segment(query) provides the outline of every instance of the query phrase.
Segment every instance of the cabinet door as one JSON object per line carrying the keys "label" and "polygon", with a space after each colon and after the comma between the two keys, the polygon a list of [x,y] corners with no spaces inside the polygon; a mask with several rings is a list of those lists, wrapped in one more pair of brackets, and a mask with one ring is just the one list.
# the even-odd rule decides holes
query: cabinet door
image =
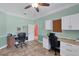
{"label": "cabinet door", "polygon": [[79,56],[79,46],[70,44],[68,43],[61,42],[60,49],[60,54],[66,56]]}
{"label": "cabinet door", "polygon": [[47,49],[50,49],[50,46],[48,38],[44,38],[43,36],[43,47]]}
{"label": "cabinet door", "polygon": [[67,50],[68,47],[66,43],[62,42],[61,41],[60,50],[60,55],[63,56],[69,56],[70,55],[70,51],[69,53]]}
{"label": "cabinet door", "polygon": [[76,15],[71,15],[71,20],[72,30],[79,30],[79,14],[74,14]]}
{"label": "cabinet door", "polygon": [[53,32],[62,32],[62,29],[61,26],[62,28],[61,23],[61,19],[57,19],[53,21]]}
{"label": "cabinet door", "polygon": [[77,45],[73,45],[72,50],[73,52],[71,53],[75,56],[79,56],[79,46]]}
{"label": "cabinet door", "polygon": [[62,29],[65,30],[70,30],[71,28],[70,16],[65,16],[67,17],[62,17]]}
{"label": "cabinet door", "polygon": [[48,30],[52,30],[52,20],[46,20],[45,23],[45,29]]}

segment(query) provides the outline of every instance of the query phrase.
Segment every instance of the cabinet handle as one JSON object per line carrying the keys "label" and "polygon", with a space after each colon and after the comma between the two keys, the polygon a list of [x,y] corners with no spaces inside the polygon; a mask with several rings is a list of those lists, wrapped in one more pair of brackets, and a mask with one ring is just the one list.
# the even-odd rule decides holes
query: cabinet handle
{"label": "cabinet handle", "polygon": [[65,50],[72,52],[72,50],[68,49]]}
{"label": "cabinet handle", "polygon": [[70,46],[73,47],[73,46],[69,44],[66,46]]}

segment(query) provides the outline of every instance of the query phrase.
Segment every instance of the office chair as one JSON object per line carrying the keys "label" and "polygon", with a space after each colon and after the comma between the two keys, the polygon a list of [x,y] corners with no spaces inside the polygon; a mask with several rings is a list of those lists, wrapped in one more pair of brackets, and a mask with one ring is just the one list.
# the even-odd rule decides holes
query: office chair
{"label": "office chair", "polygon": [[14,45],[18,48],[19,45],[22,49],[24,44],[25,46],[26,44],[25,43],[26,37],[26,33],[20,32],[22,33],[18,33],[17,42],[19,43],[16,45]]}
{"label": "office chair", "polygon": [[57,55],[57,51],[60,51],[60,41],[57,41],[58,38],[55,36],[55,33],[50,33],[49,38],[50,47],[51,47],[49,51],[52,50],[54,50],[55,54],[56,55]]}
{"label": "office chair", "polygon": [[57,55],[57,50],[60,54],[60,41],[57,41],[57,46],[55,48],[55,55]]}

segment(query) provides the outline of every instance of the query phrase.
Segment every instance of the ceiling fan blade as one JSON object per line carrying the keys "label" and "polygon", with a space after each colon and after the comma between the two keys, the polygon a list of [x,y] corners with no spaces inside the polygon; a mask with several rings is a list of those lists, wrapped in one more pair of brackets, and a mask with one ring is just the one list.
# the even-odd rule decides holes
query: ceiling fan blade
{"label": "ceiling fan blade", "polygon": [[31,5],[29,5],[24,8],[25,9],[27,9],[31,7]]}
{"label": "ceiling fan blade", "polygon": [[51,4],[47,3],[37,3],[41,6],[49,6]]}
{"label": "ceiling fan blade", "polygon": [[39,8],[37,8],[39,7],[35,8],[37,12],[39,12]]}

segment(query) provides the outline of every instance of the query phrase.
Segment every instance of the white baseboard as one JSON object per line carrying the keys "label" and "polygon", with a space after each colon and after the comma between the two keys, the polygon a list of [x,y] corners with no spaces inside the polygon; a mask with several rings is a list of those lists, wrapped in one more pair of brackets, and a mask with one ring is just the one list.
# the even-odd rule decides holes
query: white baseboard
{"label": "white baseboard", "polygon": [[5,46],[0,47],[0,49],[2,49],[6,47],[7,47],[7,45],[3,45]]}

